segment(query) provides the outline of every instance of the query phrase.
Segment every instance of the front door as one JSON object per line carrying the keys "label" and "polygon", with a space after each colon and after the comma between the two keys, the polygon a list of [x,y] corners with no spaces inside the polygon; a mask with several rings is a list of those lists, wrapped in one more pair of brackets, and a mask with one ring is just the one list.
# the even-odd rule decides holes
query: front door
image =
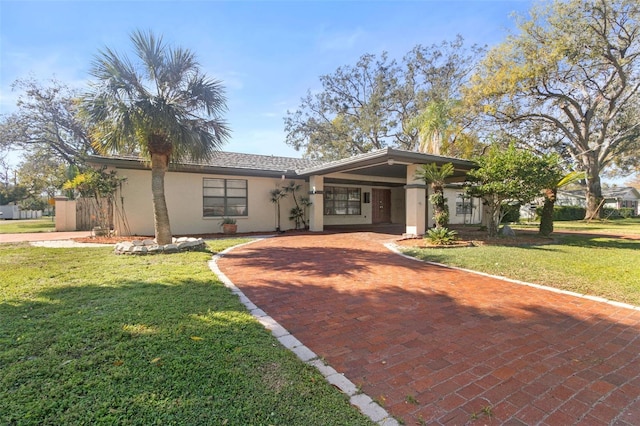
{"label": "front door", "polygon": [[388,189],[372,189],[372,224],[391,223],[391,191]]}

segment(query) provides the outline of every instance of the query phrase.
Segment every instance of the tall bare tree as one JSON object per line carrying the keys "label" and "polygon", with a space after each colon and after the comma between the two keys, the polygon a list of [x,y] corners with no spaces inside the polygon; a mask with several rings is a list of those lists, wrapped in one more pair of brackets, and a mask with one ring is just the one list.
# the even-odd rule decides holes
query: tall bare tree
{"label": "tall bare tree", "polygon": [[296,111],[289,111],[285,119],[286,143],[303,152],[306,157],[333,160],[367,152],[389,146],[409,150],[417,150],[419,145],[419,128],[411,121],[432,101],[444,104],[457,98],[462,84],[466,82],[473,67],[483,50],[475,46],[466,49],[463,39],[459,36],[454,40],[431,46],[416,46],[399,62],[383,53],[379,56],[368,54],[362,55],[355,65],[339,67],[334,73],[321,76],[322,91],[316,93],[308,92]]}
{"label": "tall bare tree", "polygon": [[16,112],[0,117],[0,144],[13,149],[21,149],[27,152],[47,152],[50,156],[58,158],[68,164],[76,164],[81,163],[86,155],[96,152],[92,148],[84,123],[78,118],[78,94],[64,84],[54,79],[45,85],[33,79],[20,79],[13,84],[13,89],[21,92],[18,99]]}

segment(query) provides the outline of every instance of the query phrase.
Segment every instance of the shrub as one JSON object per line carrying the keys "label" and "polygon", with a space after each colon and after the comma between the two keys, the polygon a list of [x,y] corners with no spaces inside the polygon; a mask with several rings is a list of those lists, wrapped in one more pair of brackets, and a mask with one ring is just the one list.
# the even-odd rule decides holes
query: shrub
{"label": "shrub", "polygon": [[503,219],[502,217],[501,223],[518,222],[520,219],[520,204],[514,204],[502,203],[501,209],[504,214]]}
{"label": "shrub", "polygon": [[424,237],[426,239],[431,243],[435,245],[449,245],[454,243],[458,239],[457,235],[459,234],[454,230],[450,230],[447,228],[433,228],[428,230]]}
{"label": "shrub", "polygon": [[628,218],[632,217],[635,211],[631,208],[622,208],[618,209],[612,208],[604,208],[602,213],[603,217],[611,219]]}
{"label": "shrub", "polygon": [[[575,206],[554,206],[553,221],[567,221],[580,220],[584,219],[587,210],[583,207]],[[539,218],[541,216],[542,206],[536,207],[536,214]]]}

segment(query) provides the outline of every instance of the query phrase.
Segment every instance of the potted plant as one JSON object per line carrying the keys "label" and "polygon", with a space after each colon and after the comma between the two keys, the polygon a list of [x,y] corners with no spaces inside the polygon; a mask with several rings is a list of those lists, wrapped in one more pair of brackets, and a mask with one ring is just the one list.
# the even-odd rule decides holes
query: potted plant
{"label": "potted plant", "polygon": [[237,228],[236,219],[232,218],[224,217],[220,223],[220,225],[222,228],[224,234],[234,234],[237,232]]}

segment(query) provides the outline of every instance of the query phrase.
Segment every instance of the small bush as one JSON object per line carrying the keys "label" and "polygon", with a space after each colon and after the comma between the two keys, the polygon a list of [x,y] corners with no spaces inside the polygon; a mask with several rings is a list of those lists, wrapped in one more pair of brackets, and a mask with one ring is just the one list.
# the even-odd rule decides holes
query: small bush
{"label": "small bush", "polygon": [[447,228],[433,228],[428,230],[424,237],[426,239],[431,243],[435,245],[449,245],[454,243],[459,238],[457,237],[458,233],[454,230],[450,230]]}
{"label": "small bush", "polygon": [[501,207],[501,211],[505,213],[501,223],[519,222],[520,218],[520,204],[510,204],[504,203]]}

